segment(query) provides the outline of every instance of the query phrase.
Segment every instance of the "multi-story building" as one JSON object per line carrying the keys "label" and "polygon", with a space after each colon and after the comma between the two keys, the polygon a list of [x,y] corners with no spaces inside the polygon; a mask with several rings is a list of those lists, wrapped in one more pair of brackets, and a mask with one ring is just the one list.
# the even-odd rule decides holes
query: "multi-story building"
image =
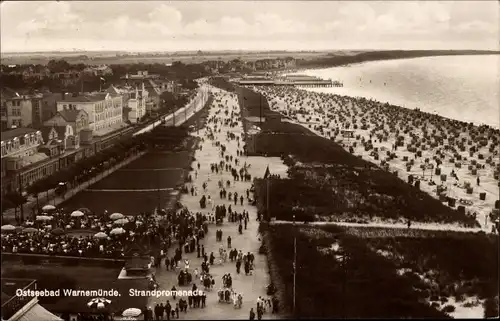
{"label": "multi-story building", "polygon": [[113,96],[108,93],[97,93],[93,94],[89,94],[73,97],[65,97],[64,100],[57,101],[57,111],[68,110],[85,110],[88,116],[89,128],[94,131],[99,131],[123,123],[123,102],[121,96]]}
{"label": "multi-story building", "polygon": [[2,97],[0,115],[2,124],[2,128],[8,129],[12,128],[27,127],[32,126],[33,122],[33,115],[32,100],[30,96],[22,95],[18,93],[7,88],[2,88]]}
{"label": "multi-story building", "polygon": [[2,132],[1,138],[1,161],[2,179],[8,171],[16,171],[23,167],[23,163],[30,162],[34,162],[44,157],[38,154],[38,147],[43,144],[43,140],[41,131],[29,128],[17,128]]}
{"label": "multi-story building", "polygon": [[43,95],[41,94],[36,94],[29,97],[31,98],[32,114],[32,122],[31,126],[35,128],[37,128],[41,126],[43,122]]}
{"label": "multi-story building", "polygon": [[163,91],[161,85],[150,79],[148,79],[148,80],[144,82],[144,87],[145,89],[148,93],[148,100],[146,103],[146,114],[155,114],[160,110],[161,106],[161,95]]}
{"label": "multi-story building", "polygon": [[108,88],[107,91],[110,95],[117,97],[121,96],[123,101],[123,117],[125,122],[129,121],[132,123],[137,123],[146,113],[146,106],[148,99],[148,91],[144,88],[142,82],[140,86],[133,86],[127,85],[121,86],[113,85]]}
{"label": "multi-story building", "polygon": [[53,117],[57,114],[57,101],[59,101],[63,100],[63,97],[64,93],[44,93],[41,100],[42,119],[42,123],[48,120]]}

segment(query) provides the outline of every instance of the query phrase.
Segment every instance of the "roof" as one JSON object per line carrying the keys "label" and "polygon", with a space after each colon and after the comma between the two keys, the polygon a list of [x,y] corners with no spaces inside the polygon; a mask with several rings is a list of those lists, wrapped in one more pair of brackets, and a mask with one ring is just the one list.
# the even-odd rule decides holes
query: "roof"
{"label": "roof", "polygon": [[3,99],[9,99],[14,97],[18,97],[18,93],[14,90],[8,87],[2,87],[1,91],[1,95]]}
{"label": "roof", "polygon": [[150,260],[140,257],[133,257],[126,260],[125,265],[125,269],[128,270],[148,270],[149,266]]}
{"label": "roof", "polygon": [[63,321],[63,319],[53,314],[47,310],[42,306],[38,304],[36,304],[23,315],[19,318],[18,317],[17,321],[36,321],[40,320],[49,321]]}
{"label": "roof", "polygon": [[37,130],[30,128],[26,128],[20,127],[22,128],[17,128],[2,132],[1,135],[1,141],[7,141],[13,139],[13,138],[23,136],[23,135],[37,132]]}
{"label": "roof", "polygon": [[97,93],[99,94],[89,95],[82,95],[75,97],[67,97],[63,100],[57,102],[78,102],[82,103],[89,102],[95,102],[104,101],[107,95],[107,93]]}
{"label": "roof", "polygon": [[83,112],[84,113],[86,114],[87,113],[83,110],[70,109],[68,110],[62,110],[58,112],[64,119],[65,121],[70,122],[75,122],[77,118],[78,115]]}
{"label": "roof", "polygon": [[53,125],[43,125],[40,130],[42,134],[42,138],[44,139],[44,142],[48,142],[49,140],[49,135],[53,128]]}
{"label": "roof", "polygon": [[28,166],[32,164],[34,164],[47,159],[49,158],[46,154],[42,153],[36,153],[34,154],[29,156],[25,156],[21,158],[21,163],[22,167]]}
{"label": "roof", "polygon": [[145,86],[147,89],[152,88],[153,90],[149,92],[157,95],[161,95],[161,87],[156,83],[153,80],[149,79],[148,82],[145,83]]}

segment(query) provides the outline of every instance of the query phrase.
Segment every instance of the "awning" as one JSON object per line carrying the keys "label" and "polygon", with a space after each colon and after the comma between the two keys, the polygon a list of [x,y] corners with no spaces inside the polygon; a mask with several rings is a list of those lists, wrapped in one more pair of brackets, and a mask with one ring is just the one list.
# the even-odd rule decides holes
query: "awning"
{"label": "awning", "polygon": [[16,321],[37,321],[41,320],[48,321],[63,321],[63,319],[53,314],[40,305],[36,304]]}

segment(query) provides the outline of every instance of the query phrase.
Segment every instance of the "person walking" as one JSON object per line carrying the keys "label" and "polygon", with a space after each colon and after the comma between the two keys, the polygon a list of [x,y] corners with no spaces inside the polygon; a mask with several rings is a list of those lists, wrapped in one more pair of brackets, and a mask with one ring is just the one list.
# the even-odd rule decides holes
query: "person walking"
{"label": "person walking", "polygon": [[255,313],[252,307],[250,310],[249,320],[255,320]]}

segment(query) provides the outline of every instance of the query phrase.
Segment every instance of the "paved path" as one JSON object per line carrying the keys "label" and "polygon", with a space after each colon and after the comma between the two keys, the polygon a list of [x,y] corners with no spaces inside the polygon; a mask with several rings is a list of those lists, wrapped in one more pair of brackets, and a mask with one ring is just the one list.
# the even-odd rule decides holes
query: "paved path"
{"label": "paved path", "polygon": [[92,192],[149,192],[166,191],[170,191],[175,189],[171,188],[163,188],[145,189],[96,189],[90,188],[85,190],[85,191]]}
{"label": "paved path", "polygon": [[[404,229],[408,229],[407,224],[401,223],[381,223],[377,222],[369,223],[360,223],[338,222],[310,222],[306,224],[302,222],[296,222],[297,225],[305,225],[303,226],[312,225],[322,226],[329,225],[333,225],[351,227],[376,227],[385,228]],[[424,230],[443,231],[466,232],[477,232],[482,231],[481,228],[467,228],[449,224],[434,224],[420,223],[412,222],[411,226],[411,230]],[[277,220],[270,223],[272,224],[293,224],[293,221],[285,221]]]}
{"label": "paved path", "polygon": [[[244,252],[252,252],[255,256],[255,269],[253,275],[236,274],[235,264],[228,262],[222,265],[216,264],[209,269],[216,282],[214,290],[207,292],[207,300],[205,308],[188,309],[187,314],[181,314],[180,319],[248,319],[250,307],[256,309],[256,301],[259,296],[266,297],[266,287],[269,283],[268,270],[266,256],[257,254],[261,243],[257,237],[258,223],[256,219],[256,208],[246,204],[235,206],[232,201],[232,208],[238,212],[248,210],[250,219],[247,228],[242,235],[238,234],[236,223],[225,222],[222,226],[210,225],[208,235],[199,243],[204,245],[208,256],[212,251],[218,259],[218,250],[221,244],[227,246],[226,238],[230,235],[232,239],[232,246]],[[210,195],[216,205],[223,204],[229,205],[230,201],[219,199],[218,179],[233,181],[231,174],[227,172],[212,175],[209,164],[220,161],[218,147],[212,146],[212,141],[206,139],[201,144],[202,150],[197,150],[195,154],[196,160],[191,167],[197,168],[198,161],[201,165],[197,178],[194,171],[190,173],[193,178],[193,185],[198,192],[198,196],[182,195],[180,202],[193,212],[211,212],[207,209],[201,210],[198,203],[203,190],[201,185],[206,181],[208,185],[206,196]],[[236,309],[230,304],[218,303],[217,291],[221,286],[221,276],[227,273],[232,273],[234,290],[243,294],[244,299],[242,309]],[[180,290],[177,286],[177,272],[167,271],[163,266],[156,271],[156,277],[162,290],[170,290],[174,284]],[[226,132],[230,128],[222,125],[222,132],[216,134],[219,141],[227,146],[227,154],[236,157],[237,141],[226,141]],[[200,272],[202,260],[196,253],[183,254],[183,259],[189,259],[191,271],[196,267]],[[236,97],[231,97],[226,93],[223,97],[223,105],[239,113],[239,108]],[[252,182],[235,182],[228,192],[237,191],[239,195],[245,195],[245,190],[250,188]],[[172,303],[172,298],[160,298],[151,297],[148,304],[152,307],[159,302],[165,303],[167,299]],[[224,242],[218,244],[215,239],[215,229],[222,229]],[[231,128],[232,132],[240,134],[244,131],[240,122],[238,128]],[[209,118],[214,115],[218,108],[212,107],[209,112]],[[266,313],[263,319],[278,318],[274,315]],[[248,162],[250,158],[241,158],[241,166],[246,161]],[[211,92],[222,93],[219,89],[211,88]],[[201,129],[199,135],[204,138],[205,129]],[[167,253],[170,259],[173,255],[173,248]],[[197,287],[201,288],[199,280],[196,280]],[[192,287],[185,287],[181,290],[188,290]],[[263,168],[261,175],[265,173]]]}

